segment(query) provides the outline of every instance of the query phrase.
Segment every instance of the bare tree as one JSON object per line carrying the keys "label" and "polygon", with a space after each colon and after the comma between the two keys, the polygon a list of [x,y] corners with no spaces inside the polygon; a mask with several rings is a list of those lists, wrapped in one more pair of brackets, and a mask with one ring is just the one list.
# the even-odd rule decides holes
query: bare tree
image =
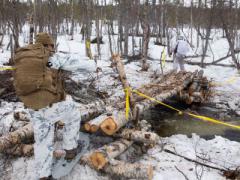
{"label": "bare tree", "polygon": [[149,64],[147,63],[148,51],[148,47],[150,39],[150,27],[148,21],[148,4],[149,6],[148,0],[146,0],[145,4],[143,8],[143,13],[140,19],[141,19],[141,24],[143,31],[143,44],[142,61],[142,69],[143,71],[147,71],[149,67]]}

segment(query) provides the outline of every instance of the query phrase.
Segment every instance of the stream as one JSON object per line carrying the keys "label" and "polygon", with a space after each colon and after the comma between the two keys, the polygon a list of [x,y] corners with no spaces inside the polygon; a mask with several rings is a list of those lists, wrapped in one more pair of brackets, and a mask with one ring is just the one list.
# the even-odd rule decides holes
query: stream
{"label": "stream", "polygon": [[[198,134],[201,137],[208,140],[213,139],[216,135],[224,137],[230,140],[240,142],[240,130],[226,126],[212,123],[197,119],[187,115],[180,115],[175,111],[166,108],[162,106],[157,106],[145,112],[143,118],[147,120],[152,125],[152,129],[159,135],[162,137],[168,137],[175,134],[184,134],[190,137],[192,136],[192,133]],[[213,118],[219,119],[220,114],[219,110],[212,107],[200,106],[193,107],[185,104],[177,103],[172,106],[184,111],[189,111],[189,110],[195,114],[202,115]],[[236,116],[231,112],[225,112],[227,115],[228,113],[226,122],[232,124],[236,125],[240,125],[240,118]]]}

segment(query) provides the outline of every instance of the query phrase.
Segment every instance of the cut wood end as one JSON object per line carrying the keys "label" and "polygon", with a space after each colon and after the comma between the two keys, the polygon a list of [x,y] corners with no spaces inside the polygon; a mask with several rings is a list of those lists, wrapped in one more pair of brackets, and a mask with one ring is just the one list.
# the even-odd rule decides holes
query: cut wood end
{"label": "cut wood end", "polygon": [[101,130],[106,134],[108,135],[112,135],[116,132],[118,127],[117,126],[117,125],[114,120],[113,117],[109,117],[107,118],[106,118],[100,126]]}
{"label": "cut wood end", "polygon": [[96,168],[98,170],[103,168],[107,163],[107,160],[103,154],[104,153],[99,152],[95,152],[91,154],[89,158],[91,162],[95,169]]}
{"label": "cut wood end", "polygon": [[93,133],[98,131],[99,127],[100,126],[94,125],[92,125],[90,129],[91,132]]}
{"label": "cut wood end", "polygon": [[84,125],[84,129],[89,132],[91,129],[91,128],[90,124],[86,123]]}

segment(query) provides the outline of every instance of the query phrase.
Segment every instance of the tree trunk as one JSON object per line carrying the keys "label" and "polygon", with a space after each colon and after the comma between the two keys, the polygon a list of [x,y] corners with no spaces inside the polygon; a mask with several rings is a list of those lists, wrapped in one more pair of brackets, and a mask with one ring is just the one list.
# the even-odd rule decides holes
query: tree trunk
{"label": "tree trunk", "polygon": [[160,139],[160,138],[156,133],[144,131],[141,131],[133,129],[123,129],[121,133],[120,134],[116,134],[117,137],[119,137],[133,141],[142,142],[148,144],[157,144]]}
{"label": "tree trunk", "polygon": [[150,37],[150,27],[146,17],[147,15],[147,6],[146,8],[145,6],[143,14],[144,13],[141,25],[142,25],[143,33],[143,47],[142,51],[143,49],[142,65],[142,69],[143,71],[147,71],[149,67],[149,64],[147,62],[148,52],[148,48]]}
{"label": "tree trunk", "polygon": [[[127,120],[125,115],[125,111],[119,111],[115,110],[112,114],[112,115],[108,117],[101,123],[100,127],[103,132],[108,135],[113,135],[115,133],[129,121],[130,120]],[[131,119],[130,117],[129,119]]]}
{"label": "tree trunk", "polygon": [[70,0],[71,8],[71,27],[70,32],[71,40],[75,39],[74,38],[73,35],[74,37],[74,4],[73,0]]}
{"label": "tree trunk", "polygon": [[30,25],[29,32],[29,44],[33,44],[34,27],[33,18],[32,14],[29,18],[29,27]]}
{"label": "tree trunk", "polygon": [[112,160],[109,165],[106,165],[103,170],[108,174],[112,175],[126,179],[130,179],[147,180],[152,180],[153,176],[153,169],[152,165],[146,165],[138,163],[133,163],[133,164],[121,161],[116,160]]}
{"label": "tree trunk", "polygon": [[119,139],[121,140],[118,140],[102,147],[94,151],[89,157],[90,161],[94,168],[98,170],[104,168],[105,165],[113,159],[120,155],[121,154],[130,147],[133,143],[134,142],[123,139]]}
{"label": "tree trunk", "polygon": [[[114,65],[116,65],[117,70],[119,75],[120,80],[125,91],[126,90],[129,88],[130,88],[130,86],[127,80],[126,74],[125,71],[123,61],[122,63],[121,59],[119,55],[114,55],[112,58]],[[134,106],[134,99],[133,101],[131,92],[129,94],[131,108],[132,107]]]}
{"label": "tree trunk", "polygon": [[107,116],[109,115],[103,114],[94,119],[85,123],[84,126],[84,127],[86,131],[94,133],[94,132],[98,131],[99,128],[102,122],[110,116]]}
{"label": "tree trunk", "polygon": [[10,148],[14,145],[19,144],[26,140],[26,139],[30,139],[33,138],[33,129],[31,124],[28,124],[22,128],[13,132],[11,132],[8,134],[1,137],[0,138],[0,153],[4,152],[6,149]]}
{"label": "tree trunk", "polygon": [[234,45],[232,39],[226,24],[222,23],[225,25],[223,25],[226,36],[229,46],[231,52],[231,56],[235,66],[239,72],[240,69],[240,64],[237,59],[236,54],[235,56]]}

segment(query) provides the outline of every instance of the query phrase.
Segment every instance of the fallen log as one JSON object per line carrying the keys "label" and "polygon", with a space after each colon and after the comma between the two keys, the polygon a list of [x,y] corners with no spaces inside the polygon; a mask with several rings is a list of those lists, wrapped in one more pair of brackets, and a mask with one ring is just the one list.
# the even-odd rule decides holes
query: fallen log
{"label": "fallen log", "polygon": [[98,170],[101,169],[110,161],[121,154],[133,144],[133,141],[129,141],[124,139],[119,139],[121,140],[118,140],[102,147],[96,150],[90,155],[88,159],[91,163],[90,163],[94,168]]}
{"label": "fallen log", "polygon": [[[148,96],[153,97],[158,96],[165,93],[169,93],[170,96],[176,95],[177,94],[176,89],[178,90],[183,89],[188,86],[191,82],[194,76],[197,72],[192,73],[190,72],[181,72],[177,73],[170,73],[168,77],[165,81],[159,80],[155,82],[144,86],[136,90],[139,92]],[[139,94],[134,93],[134,98],[136,102],[142,101],[145,98],[138,95]],[[167,97],[162,97],[165,98],[169,98]],[[163,78],[164,79],[167,77]]]}
{"label": "fallen log", "polygon": [[[186,76],[184,78],[180,78],[180,80],[178,80],[178,84],[172,88],[164,91],[162,93],[158,94],[157,95],[152,97],[150,96],[153,99],[147,99],[147,98],[135,104],[142,110],[149,109],[149,108],[154,106],[159,103],[158,101],[162,102],[163,101],[175,95],[179,95],[183,89],[187,88],[190,83],[191,83],[193,79],[196,75],[199,72],[195,71],[194,73],[190,73]],[[176,82],[176,79],[175,80]],[[156,100],[153,100],[154,99]]]}
{"label": "fallen log", "polygon": [[202,77],[203,79],[203,70],[202,70],[200,71],[199,71],[193,79],[193,81],[188,89],[189,94],[192,95],[195,91],[199,91],[201,88],[201,82],[200,84]]}
{"label": "fallen log", "polygon": [[133,141],[146,143],[147,144],[155,144],[159,142],[160,138],[157,134],[152,132],[142,131],[131,129],[123,129],[123,130],[120,134],[116,134],[117,137],[119,137]]}
{"label": "fallen log", "polygon": [[[120,80],[124,89],[126,89],[130,87],[129,82],[127,80],[126,74],[124,69],[124,65],[122,61],[121,62],[121,58],[120,55],[116,54],[118,55],[114,55],[112,56],[113,66],[116,66],[116,68],[118,72]],[[130,91],[129,93],[130,104],[133,108],[134,104],[134,101],[132,95],[132,94]]]}
{"label": "fallen log", "polygon": [[[126,119],[126,116],[124,111],[119,111],[115,110],[112,114],[112,115],[108,117],[101,123],[100,127],[103,132],[108,135],[112,135],[117,132],[120,128],[127,124],[128,121],[130,121]],[[131,119],[130,117],[129,119]]]}
{"label": "fallen log", "polygon": [[82,123],[90,120],[96,117],[97,116],[98,116],[106,111],[105,106],[106,106],[105,102],[98,100],[98,101],[85,105],[82,106],[81,105],[79,109],[81,114],[81,121]]}
{"label": "fallen log", "polygon": [[[223,64],[217,63],[211,62],[213,63],[203,63],[204,66],[214,66],[229,67],[236,67],[234,65],[230,64]],[[186,64],[195,65],[201,66],[203,64],[200,62],[195,62],[186,60],[185,62]],[[165,62],[168,62],[173,63],[173,60],[165,60]],[[160,61],[158,60],[160,59],[156,59],[152,58],[152,60]],[[197,55],[196,57],[198,57]],[[191,58],[190,56],[189,58]]]}
{"label": "fallen log", "polygon": [[28,157],[32,156],[34,151],[34,147],[33,144],[18,144],[16,145],[11,148],[5,150],[4,153],[10,155],[20,157]]}
{"label": "fallen log", "polygon": [[152,165],[146,165],[138,163],[129,163],[121,161],[115,160],[111,160],[109,165],[106,165],[103,170],[105,172],[108,174],[116,176],[125,178],[126,179],[151,180],[152,180],[153,176],[153,169]]}
{"label": "fallen log", "polygon": [[153,176],[153,167],[150,165],[145,165],[138,163],[129,163],[112,159],[105,164],[103,168],[99,169],[97,169],[93,166],[93,162],[90,158],[90,155],[93,153],[91,152],[82,156],[80,162],[82,164],[87,165],[92,168],[97,170],[101,170],[101,171],[114,176],[122,177],[126,179],[147,179],[151,180]]}
{"label": "fallen log", "polygon": [[17,130],[1,137],[0,138],[0,153],[4,152],[6,149],[10,148],[15,145],[24,142],[25,140],[33,138],[33,129],[31,124],[29,124],[25,126],[24,127]]}
{"label": "fallen log", "polygon": [[91,132],[93,133],[97,131],[98,131],[99,128],[102,122],[108,118],[109,116],[105,114],[103,114],[94,119],[85,123],[84,126],[84,127],[87,132]]}

